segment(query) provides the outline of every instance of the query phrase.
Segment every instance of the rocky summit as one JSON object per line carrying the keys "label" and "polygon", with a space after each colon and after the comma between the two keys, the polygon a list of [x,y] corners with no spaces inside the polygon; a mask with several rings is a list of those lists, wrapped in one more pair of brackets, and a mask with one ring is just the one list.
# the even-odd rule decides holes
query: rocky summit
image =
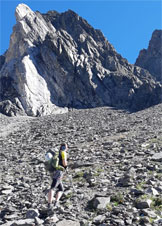
{"label": "rocky summit", "polygon": [[154,77],[151,73],[157,72],[159,77],[159,71],[161,59],[161,48],[152,48],[156,56],[156,50],[160,56],[160,61],[156,60],[155,70],[150,70],[147,66],[142,68],[136,65],[132,65],[117,52],[104,36],[100,30],[95,29],[85,20],[71,10],[63,13],[59,13],[55,11],[50,11],[43,15],[39,11],[33,12],[26,4],[19,4],[15,10],[16,24],[13,28],[13,32],[10,39],[10,44],[8,49],[3,56],[0,57],[0,112],[9,116],[20,115],[36,116],[49,115],[55,113],[63,113],[67,112],[68,108],[75,108],[79,109],[109,106],[132,111],[137,111],[162,102],[162,85],[158,82],[156,82]]}
{"label": "rocky summit", "polygon": [[141,50],[139,55],[136,61],[135,65],[139,66],[149,71],[158,81],[162,82],[162,30],[155,30],[152,35],[152,37],[149,43],[148,49],[145,49]]}
{"label": "rocky summit", "polygon": [[[7,226],[32,226],[36,225],[59,226],[126,226],[124,225],[137,226],[141,225],[148,226],[158,226],[162,225],[162,114],[162,103],[153,107],[131,114],[125,111],[107,107],[74,110],[64,114],[53,115],[38,117],[8,117],[1,114],[0,119],[0,219],[0,225]],[[49,213],[47,206],[47,192],[51,184],[50,176],[46,173],[44,165],[44,156],[47,150],[52,147],[58,147],[63,142],[67,142],[69,147],[68,156],[68,161],[69,169],[63,180],[65,191],[58,206],[53,213]]]}

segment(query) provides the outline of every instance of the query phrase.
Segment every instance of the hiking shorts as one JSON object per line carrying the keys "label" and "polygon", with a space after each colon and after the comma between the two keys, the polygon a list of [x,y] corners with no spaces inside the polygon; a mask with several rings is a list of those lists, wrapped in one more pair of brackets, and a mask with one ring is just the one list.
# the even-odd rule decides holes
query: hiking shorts
{"label": "hiking shorts", "polygon": [[53,180],[51,185],[51,189],[55,190],[53,189],[58,189],[58,191],[62,191],[63,193],[64,189],[62,182],[63,172],[64,171],[60,171],[58,170],[54,173],[53,178]]}

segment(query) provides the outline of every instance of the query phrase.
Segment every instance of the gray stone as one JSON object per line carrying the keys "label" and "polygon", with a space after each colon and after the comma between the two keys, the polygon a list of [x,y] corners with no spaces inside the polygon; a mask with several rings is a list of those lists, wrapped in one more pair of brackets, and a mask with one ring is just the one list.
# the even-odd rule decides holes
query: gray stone
{"label": "gray stone", "polygon": [[149,217],[144,217],[146,216],[140,218],[140,224],[144,225],[150,223]]}
{"label": "gray stone", "polygon": [[132,179],[131,175],[127,174],[126,174],[118,180],[118,184],[116,185],[123,187],[128,187],[132,185]]}
{"label": "gray stone", "polygon": [[162,218],[157,217],[159,218],[154,221],[154,222],[158,224],[158,225],[162,225]]}
{"label": "gray stone", "polygon": [[99,215],[97,216],[93,219],[93,223],[98,224],[104,223],[103,222],[106,218],[106,216],[104,215]]}
{"label": "gray stone", "polygon": [[156,219],[157,218],[157,214],[153,211],[148,209],[143,209],[140,214],[140,215],[147,216],[153,219]]}
{"label": "gray stone", "polygon": [[96,209],[105,209],[110,202],[110,197],[98,197],[94,198],[92,202],[92,206]]}
{"label": "gray stone", "polygon": [[69,226],[80,226],[80,223],[77,221],[67,220],[63,220],[61,221],[57,223],[56,222],[56,226],[66,226],[64,225]]}
{"label": "gray stone", "polygon": [[45,221],[37,217],[35,219],[36,224],[39,225],[43,225],[44,222]]}
{"label": "gray stone", "polygon": [[18,218],[18,214],[16,213],[12,213],[14,214],[9,214],[4,216],[5,219],[8,220],[12,220]]}
{"label": "gray stone", "polygon": [[127,225],[132,225],[132,219],[126,219],[125,221]]}
{"label": "gray stone", "polygon": [[21,219],[23,220],[18,220],[13,223],[12,226],[33,226],[34,222],[35,223],[34,219]]}
{"label": "gray stone", "polygon": [[39,216],[39,211],[36,209],[31,209],[27,211],[26,216],[27,220],[29,218],[30,219],[34,219]]}
{"label": "gray stone", "polygon": [[5,226],[9,226],[13,225],[15,221],[8,221],[8,222],[3,224],[3,222],[1,222],[1,225]]}
{"label": "gray stone", "polygon": [[138,200],[140,201],[136,201],[136,208],[139,209],[145,209],[150,208],[150,205],[152,201],[150,200],[140,200],[142,201]]}
{"label": "gray stone", "polygon": [[115,226],[115,224],[123,226],[125,226],[125,224],[124,220],[120,219],[112,219],[112,226],[114,224]]}
{"label": "gray stone", "polygon": [[46,223],[51,224],[51,223],[55,223],[59,221],[58,216],[57,218],[56,214],[53,214],[53,215],[46,218]]}
{"label": "gray stone", "polygon": [[162,152],[158,153],[157,153],[152,156],[152,159],[153,161],[162,162]]}
{"label": "gray stone", "polygon": [[146,191],[146,193],[151,194],[154,196],[160,195],[159,194],[159,193],[156,189],[152,188],[148,188]]}
{"label": "gray stone", "polygon": [[22,115],[26,115],[22,106],[18,99],[16,97],[16,101],[13,100],[13,102],[9,101],[11,100],[7,100],[0,102],[0,112],[8,116],[15,116]]}
{"label": "gray stone", "polygon": [[144,195],[145,193],[145,192],[139,189],[140,190],[136,189],[131,189],[131,193],[135,195],[136,196]]}

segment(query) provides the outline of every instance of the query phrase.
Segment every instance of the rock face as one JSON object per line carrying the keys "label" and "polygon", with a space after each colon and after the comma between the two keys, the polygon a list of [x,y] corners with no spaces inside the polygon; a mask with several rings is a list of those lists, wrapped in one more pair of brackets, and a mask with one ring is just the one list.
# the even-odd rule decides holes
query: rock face
{"label": "rock face", "polygon": [[[33,12],[29,7],[24,4],[19,4],[16,10],[15,14],[17,22],[13,29],[8,50],[3,57],[3,62],[1,63],[0,80],[0,101],[10,100],[12,104],[17,97],[24,110],[25,114],[33,116],[45,115],[53,113],[57,111],[60,112],[60,107],[87,108],[87,107],[110,106],[132,110],[139,110],[161,102],[162,100],[162,86],[154,81],[149,72],[136,66],[130,64],[116,52],[112,45],[108,42],[100,31],[93,28],[83,19],[71,10],[64,13],[60,14],[55,11],[50,11],[46,14],[42,14],[38,12]],[[67,110],[61,108],[62,111]]]}
{"label": "rock face", "polygon": [[145,49],[141,50],[137,59],[135,65],[139,66],[149,71],[156,79],[162,83],[162,30],[155,30],[152,35],[152,37],[149,43],[148,49]]}

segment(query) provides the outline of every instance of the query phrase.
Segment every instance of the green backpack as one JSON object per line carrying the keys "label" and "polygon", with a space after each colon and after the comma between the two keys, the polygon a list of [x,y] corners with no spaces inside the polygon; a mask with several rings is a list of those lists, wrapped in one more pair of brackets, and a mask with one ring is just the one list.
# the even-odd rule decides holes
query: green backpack
{"label": "green backpack", "polygon": [[46,172],[47,171],[51,173],[57,170],[59,170],[64,171],[64,167],[60,165],[59,164],[59,151],[52,151],[54,150],[50,151],[52,150],[48,151],[47,153],[51,153],[53,157],[48,161],[47,161],[44,163],[45,165]]}

